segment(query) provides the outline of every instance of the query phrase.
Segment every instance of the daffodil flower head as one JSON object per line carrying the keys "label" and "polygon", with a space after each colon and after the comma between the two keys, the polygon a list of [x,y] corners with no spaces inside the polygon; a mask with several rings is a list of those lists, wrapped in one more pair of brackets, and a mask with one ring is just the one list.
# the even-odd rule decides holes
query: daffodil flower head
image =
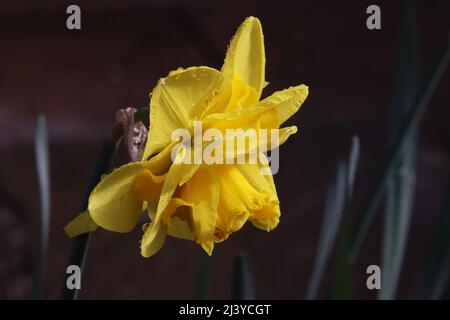
{"label": "daffodil flower head", "polygon": [[[213,252],[214,244],[223,241],[249,221],[256,227],[269,232],[279,224],[280,212],[279,202],[272,174],[261,174],[268,165],[267,160],[254,163],[239,163],[226,161],[220,164],[191,161],[185,161],[186,148],[175,149],[180,140],[173,139],[173,132],[181,128],[194,133],[194,123],[200,121],[204,130],[213,129],[223,134],[223,140],[228,140],[227,129],[279,130],[279,138],[276,143],[268,144],[257,138],[257,144],[269,150],[277,147],[285,142],[289,136],[296,132],[296,126],[280,128],[283,123],[296,113],[308,95],[308,86],[300,85],[276,92],[260,101],[262,91],[265,86],[265,55],[262,29],[259,19],[250,16],[244,21],[231,41],[221,70],[202,66],[176,70],[159,80],[151,95],[150,126],[146,145],[141,161],[125,164],[104,177],[91,193],[87,211],[79,215],[66,226],[66,233],[70,236],[92,231],[98,227],[115,232],[129,232],[137,225],[143,211],[147,211],[150,222],[143,227],[144,232],[141,242],[141,253],[145,258],[154,255],[163,245],[167,235],[197,242],[209,254]],[[208,145],[207,140],[198,148],[190,148],[192,159],[201,154]],[[239,155],[247,155],[252,150],[246,146],[232,149]],[[266,159],[261,147],[258,151],[258,159]]]}

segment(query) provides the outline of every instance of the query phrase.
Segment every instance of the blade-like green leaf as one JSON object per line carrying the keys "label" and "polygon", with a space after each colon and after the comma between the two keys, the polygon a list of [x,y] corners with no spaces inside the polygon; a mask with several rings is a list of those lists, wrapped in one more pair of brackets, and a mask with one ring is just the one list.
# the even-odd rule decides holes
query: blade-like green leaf
{"label": "blade-like green leaf", "polygon": [[232,294],[232,299],[237,300],[255,300],[253,281],[251,271],[246,258],[244,255],[240,254],[235,258],[233,271]]}
{"label": "blade-like green leaf", "polygon": [[209,295],[211,279],[212,266],[212,257],[208,255],[202,251],[201,256],[200,263],[200,267],[197,280],[197,287],[195,297],[198,300],[202,300],[210,298]]}
{"label": "blade-like green leaf", "polygon": [[329,187],[325,204],[324,216],[320,235],[316,258],[313,269],[311,278],[306,295],[306,299],[316,299],[322,277],[331,253],[334,246],[342,215],[345,201],[346,179],[347,171],[346,166],[343,161],[339,161],[337,167],[335,176]]}
{"label": "blade-like green leaf", "polygon": [[351,150],[350,151],[348,168],[347,185],[347,197],[350,201],[351,200],[353,196],[354,187],[354,183],[356,175],[357,169],[360,153],[360,142],[359,137],[355,135],[352,138]]}
{"label": "blade-like green leaf", "polygon": [[[337,236],[338,238],[338,253],[339,267],[337,272],[343,271],[347,274],[347,263],[343,264],[342,261],[348,260],[349,254],[349,250],[345,248],[345,244],[349,241],[345,236],[349,234],[350,220],[348,209],[347,217],[343,219],[343,215],[346,211],[346,205],[349,207],[353,193],[353,189],[359,156],[359,137],[353,136],[348,165],[341,161],[338,162],[335,178],[330,185],[327,195],[327,199],[317,253],[313,271],[306,295],[306,299],[316,299],[322,277],[327,264]],[[351,281],[346,277],[341,280],[351,286]],[[335,287],[339,290],[344,286],[340,283],[336,283]]]}
{"label": "blade-like green leaf", "polygon": [[352,144],[348,162],[348,168],[346,184],[345,204],[344,204],[342,220],[336,242],[335,269],[331,290],[331,297],[334,299],[351,299],[353,294],[352,291],[352,268],[350,258],[350,248],[351,212],[352,207],[353,191],[359,157],[360,148],[359,139],[356,135],[352,140]]}
{"label": "blade-like green leaf", "polygon": [[350,231],[351,225],[350,208],[350,204],[347,202],[343,215],[336,242],[335,263],[335,268],[331,288],[331,299],[352,299],[352,270],[350,260]]}
{"label": "blade-like green leaf", "polygon": [[[402,150],[387,182],[387,190],[383,242],[382,267],[382,281],[383,285],[379,293],[379,299],[394,299],[399,281],[412,212],[412,206],[414,191],[415,162],[417,138],[417,128],[413,128],[411,133],[406,139]],[[399,52],[397,60],[397,65],[392,117],[393,117],[391,135],[393,140],[398,133],[406,115],[413,108],[414,93],[417,89],[418,77],[418,54],[415,24],[414,4],[412,0],[404,0],[402,26],[401,30]]]}
{"label": "blade-like green leaf", "polygon": [[44,116],[40,115],[38,119],[35,135],[35,153],[40,199],[40,209],[39,238],[36,251],[35,266],[33,284],[33,299],[42,299],[43,295],[43,290],[48,244],[50,220],[51,193],[50,188],[50,167],[49,160],[48,137],[46,121]]}
{"label": "blade-like green leaf", "polygon": [[403,122],[391,148],[386,161],[376,182],[372,191],[369,195],[369,198],[364,210],[361,222],[352,241],[352,247],[351,260],[354,265],[357,256],[374,217],[377,208],[382,199],[385,189],[387,180],[398,160],[407,139],[414,131],[418,124],[426,108],[427,104],[433,93],[447,65],[450,55],[450,41],[447,40],[443,49],[432,68],[430,73],[422,88],[416,98],[413,107],[408,113]]}

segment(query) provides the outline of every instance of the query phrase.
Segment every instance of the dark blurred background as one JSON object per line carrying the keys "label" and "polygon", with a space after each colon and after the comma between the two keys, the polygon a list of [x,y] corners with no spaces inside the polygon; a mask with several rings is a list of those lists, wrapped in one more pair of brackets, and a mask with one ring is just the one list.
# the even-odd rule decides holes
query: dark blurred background
{"label": "dark blurred background", "polygon": [[[245,17],[252,15],[260,18],[264,30],[267,59],[266,78],[270,83],[263,95],[302,82],[310,86],[310,95],[300,111],[289,123],[299,125],[299,132],[280,149],[280,170],[275,179],[282,208],[282,218],[279,228],[268,234],[249,225],[225,242],[216,246],[213,257],[212,298],[230,298],[233,257],[240,252],[246,253],[253,272],[257,299],[304,298],[316,252],[327,186],[334,173],[336,160],[347,155],[352,135],[358,134],[361,141],[361,159],[356,181],[355,220],[386,155],[394,70],[400,26],[401,1],[259,1],[106,1],[0,1],[0,298],[25,298],[30,296],[32,265],[39,218],[39,203],[34,151],[34,131],[38,113],[46,114],[49,126],[52,193],[52,216],[45,298],[58,298],[72,241],[63,232],[64,225],[79,212],[86,185],[102,139],[119,108],[148,106],[148,96],[158,78],[179,67],[206,65],[220,69],[229,40]],[[99,230],[93,234],[80,294],[81,299],[100,298],[173,298],[188,299],[194,296],[201,251],[194,243],[170,238],[160,252],[149,260],[139,255],[140,230],[124,235]],[[447,72],[437,88],[421,124],[418,154],[415,206],[400,285],[399,298],[413,298],[421,285],[424,260],[442,198],[449,167],[450,112],[448,107],[450,78]],[[449,24],[450,1],[416,1],[417,23],[422,73],[427,70],[447,35]],[[365,288],[366,266],[380,263],[382,214],[378,214],[352,274],[357,297],[371,298],[376,295]],[[66,27],[66,7],[71,4],[80,5],[82,14],[82,30],[70,32]],[[382,12],[382,30],[366,29],[366,7],[378,3]],[[122,149],[116,165],[127,160]]]}

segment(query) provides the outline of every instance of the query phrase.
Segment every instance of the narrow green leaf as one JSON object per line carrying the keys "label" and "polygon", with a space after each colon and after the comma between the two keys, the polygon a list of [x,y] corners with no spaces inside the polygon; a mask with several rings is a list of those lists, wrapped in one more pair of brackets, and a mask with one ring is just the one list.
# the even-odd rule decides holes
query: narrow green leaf
{"label": "narrow green leaf", "polygon": [[[336,237],[338,237],[338,253],[339,257],[348,257],[349,251],[345,251],[344,243],[345,235],[349,233],[349,216],[342,221],[346,206],[349,205],[353,194],[353,189],[359,156],[359,137],[353,136],[352,141],[348,164],[342,161],[338,162],[335,176],[328,190],[323,222],[319,239],[319,244],[311,278],[306,295],[306,299],[316,299],[322,277],[335,243]],[[339,272],[345,269],[342,263],[339,266]],[[342,279],[344,283],[350,283],[349,279]],[[340,283],[336,283],[337,288],[343,287]]]}
{"label": "narrow green leaf", "polygon": [[[400,275],[412,212],[414,191],[415,162],[417,138],[417,126],[406,139],[402,150],[387,182],[387,190],[385,214],[383,242],[382,267],[382,281],[383,285],[379,293],[379,299],[394,299],[400,278]],[[397,134],[405,117],[413,106],[414,93],[417,89],[418,77],[418,54],[415,24],[414,4],[412,0],[404,0],[401,34],[397,66],[393,105],[391,135],[393,140]]]}
{"label": "narrow green leaf", "polygon": [[352,206],[353,192],[360,150],[359,138],[355,135],[352,140],[352,145],[348,161],[348,165],[345,200],[342,219],[336,243],[335,268],[331,291],[331,297],[334,299],[351,299],[353,294],[352,291],[352,268],[350,258],[350,247],[351,214]]}
{"label": "narrow green leaf", "polygon": [[350,260],[350,231],[351,225],[350,204],[346,203],[339,232],[336,243],[335,264],[335,269],[331,289],[331,299],[351,299],[353,294],[352,291],[352,270]]}
{"label": "narrow green leaf", "polygon": [[324,216],[320,233],[316,259],[314,265],[311,278],[306,295],[306,299],[316,299],[322,278],[335,242],[341,220],[345,201],[346,179],[346,164],[340,160],[337,165],[335,176],[330,185],[327,194],[327,198],[325,204]]}
{"label": "narrow green leaf", "polygon": [[398,160],[407,139],[414,131],[418,124],[426,108],[427,104],[433,93],[447,65],[450,55],[450,41],[447,40],[442,51],[435,61],[436,61],[428,77],[419,93],[415,99],[414,106],[408,113],[403,122],[391,148],[385,163],[369,197],[363,213],[362,220],[352,241],[352,246],[351,259],[353,265],[375,215],[376,210],[384,195],[387,179],[391,174],[394,167]]}
{"label": "narrow green leaf", "polygon": [[210,298],[210,293],[212,266],[212,257],[208,255],[202,251],[201,255],[200,264],[200,269],[198,274],[197,287],[195,298],[198,300],[202,300]]}
{"label": "narrow green leaf", "polygon": [[354,183],[356,176],[357,169],[360,153],[360,142],[359,137],[356,135],[352,137],[351,151],[350,149],[350,151],[348,168],[347,187],[347,199],[351,200],[353,196],[354,187]]}
{"label": "narrow green leaf", "polygon": [[246,258],[244,255],[240,254],[235,258],[234,265],[233,273],[232,294],[232,299],[237,300],[255,300],[253,281],[251,271]]}
{"label": "narrow green leaf", "polygon": [[35,135],[35,154],[39,189],[40,199],[40,210],[39,237],[38,244],[36,249],[35,266],[33,282],[33,299],[42,299],[45,274],[45,270],[48,246],[50,219],[51,202],[50,179],[50,168],[49,159],[48,136],[45,116],[40,115],[38,119]]}

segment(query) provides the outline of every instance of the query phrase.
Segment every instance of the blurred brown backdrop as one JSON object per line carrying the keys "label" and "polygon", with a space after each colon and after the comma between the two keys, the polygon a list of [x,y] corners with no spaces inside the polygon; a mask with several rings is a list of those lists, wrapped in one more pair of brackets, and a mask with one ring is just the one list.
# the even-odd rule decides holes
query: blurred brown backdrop
{"label": "blurred brown backdrop", "polygon": [[[28,296],[39,209],[33,145],[35,124],[38,113],[47,115],[50,133],[52,196],[51,233],[45,294],[49,298],[58,298],[71,243],[62,230],[65,224],[79,212],[84,190],[103,135],[110,124],[117,109],[131,106],[140,107],[148,104],[148,95],[158,78],[179,66],[204,65],[220,68],[229,39],[246,16],[254,15],[262,20],[266,43],[268,85],[264,95],[291,85],[303,83],[310,85],[310,96],[300,111],[289,123],[299,125],[299,133],[280,149],[281,167],[275,178],[282,207],[282,219],[278,229],[268,234],[248,226],[214,249],[212,298],[230,298],[232,261],[236,253],[243,252],[247,255],[254,274],[257,299],[303,298],[316,252],[326,187],[333,174],[336,160],[346,155],[352,134],[360,135],[362,153],[356,188],[356,217],[385,156],[396,49],[400,23],[401,1],[243,1],[100,1],[75,1],[82,9],[82,31],[66,30],[66,8],[72,1],[1,1],[0,6],[0,298],[23,298]],[[201,248],[191,243],[170,238],[155,257],[146,260],[139,255],[139,231],[124,235],[99,230],[92,238],[80,298],[193,298]],[[431,101],[421,128],[415,208],[400,289],[400,297],[411,298],[420,286],[424,255],[441,201],[444,181],[449,172],[447,147],[449,140],[449,77],[447,72]],[[448,32],[449,1],[416,1],[422,70],[427,70]],[[354,287],[360,297],[374,297],[365,287],[366,265],[379,263],[382,218],[379,214],[354,271]],[[382,12],[382,30],[371,31],[366,28],[366,7],[373,3],[380,5]],[[126,159],[123,151],[117,164]]]}

